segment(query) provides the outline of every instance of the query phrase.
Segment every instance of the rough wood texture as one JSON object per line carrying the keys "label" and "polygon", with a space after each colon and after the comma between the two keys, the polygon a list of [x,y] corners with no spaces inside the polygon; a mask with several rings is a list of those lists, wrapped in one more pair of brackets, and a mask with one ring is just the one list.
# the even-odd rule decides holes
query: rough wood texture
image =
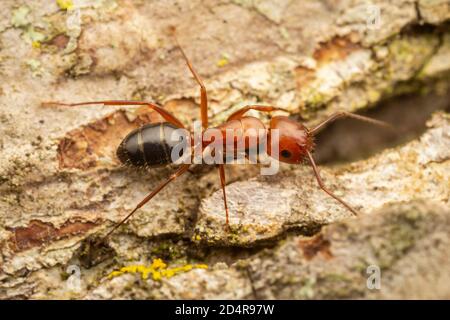
{"label": "rough wood texture", "polygon": [[[223,211],[216,171],[208,167],[182,177],[136,214],[133,219],[110,239],[108,249],[90,245],[89,239],[102,234],[129,211],[161,179],[171,173],[167,168],[141,173],[120,167],[114,155],[118,143],[129,130],[149,121],[159,121],[156,115],[142,108],[82,107],[77,108],[41,107],[41,101],[56,100],[72,102],[103,99],[139,99],[155,101],[177,114],[186,125],[199,118],[199,92],[168,32],[169,26],[177,27],[179,40],[208,87],[212,125],[217,124],[242,105],[256,102],[284,107],[311,125],[337,110],[355,111],[377,105],[380,101],[402,94],[425,92],[446,97],[450,83],[450,2],[445,0],[393,1],[382,0],[373,2],[381,11],[380,25],[368,27],[368,1],[274,1],[270,0],[196,1],[71,1],[18,1],[1,1],[0,38],[0,298],[237,298],[438,297],[450,298],[449,291],[438,284],[448,283],[448,250],[450,146],[448,114],[439,113],[433,117],[426,132],[417,140],[362,161],[322,170],[327,183],[364,213],[362,217],[347,219],[348,213],[318,190],[307,169],[287,167],[278,177],[247,179],[257,174],[257,168],[229,168],[228,175],[232,219],[231,232],[223,231]],[[139,275],[127,274],[109,280],[106,274],[125,265],[151,262],[155,258],[162,258],[175,267],[195,260],[210,265],[209,270],[193,270],[157,283],[151,279],[134,284]],[[377,293],[366,290],[364,265],[378,263],[394,281]],[[425,269],[430,270],[430,278],[418,276],[421,282],[407,284],[421,291],[405,290],[405,282]],[[66,287],[74,266],[80,270],[80,286]],[[316,235],[323,224],[332,224]],[[387,228],[392,238],[384,236]]]}

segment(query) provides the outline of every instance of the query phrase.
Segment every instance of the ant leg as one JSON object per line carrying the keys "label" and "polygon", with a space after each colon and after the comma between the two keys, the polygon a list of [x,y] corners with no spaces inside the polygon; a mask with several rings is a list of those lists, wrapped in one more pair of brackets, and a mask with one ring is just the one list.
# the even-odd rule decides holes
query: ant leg
{"label": "ant leg", "polygon": [[227,200],[226,196],[225,185],[226,181],[225,180],[225,169],[223,164],[220,164],[219,167],[219,171],[221,183],[223,194],[224,205],[226,213],[226,225],[229,226],[229,212],[227,204]]}
{"label": "ant leg", "polygon": [[260,106],[252,105],[250,106],[246,106],[238,110],[232,114],[228,117],[227,121],[240,119],[244,114],[250,110],[256,110],[262,112],[271,112],[279,110],[287,112],[289,112],[288,110],[281,108],[270,106]]}
{"label": "ant leg", "polygon": [[196,81],[199,84],[200,88],[200,92],[201,98],[200,102],[201,112],[201,116],[202,126],[205,130],[208,126],[208,105],[206,88],[204,85],[202,80],[193,67],[189,59],[185,53],[183,49],[179,43],[175,33],[175,28],[173,28],[172,32],[177,45],[182,54],[185,61],[188,67]]}
{"label": "ant leg", "polygon": [[355,215],[355,216],[358,215],[358,212],[340,198],[335,195],[325,187],[323,182],[319,174],[318,169],[312,156],[310,152],[308,150],[307,153],[310,163],[312,167],[318,183],[321,189],[339,202]]}
{"label": "ant leg", "polygon": [[320,123],[310,130],[309,131],[310,134],[314,134],[321,129],[326,125],[331,122],[332,122],[340,118],[347,117],[363,121],[374,124],[375,125],[386,127],[392,129],[394,128],[388,123],[378,120],[363,116],[348,112],[344,111],[342,111],[334,114]]}
{"label": "ant leg", "polygon": [[100,242],[104,241],[107,237],[111,234],[119,227],[129,219],[135,212],[149,201],[157,194],[166,186],[171,182],[184,173],[189,169],[190,165],[188,164],[184,164],[174,173],[166,180],[161,183],[149,194],[123,219],[118,223],[102,238]]}
{"label": "ant leg", "polygon": [[41,104],[43,107],[62,106],[72,107],[77,106],[89,105],[93,105],[98,104],[106,106],[135,106],[142,105],[147,106],[153,110],[158,113],[167,121],[171,123],[180,128],[185,128],[183,124],[173,115],[169,112],[159,106],[152,103],[142,101],[114,100],[104,100],[100,101],[94,101],[75,103],[68,103],[49,101],[51,102],[44,102]]}

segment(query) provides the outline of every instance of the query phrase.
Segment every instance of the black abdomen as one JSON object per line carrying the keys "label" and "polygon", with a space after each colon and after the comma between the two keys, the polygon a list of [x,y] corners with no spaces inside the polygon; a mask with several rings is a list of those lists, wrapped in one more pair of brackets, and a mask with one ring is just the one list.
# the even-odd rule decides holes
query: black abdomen
{"label": "black abdomen", "polygon": [[143,166],[157,166],[172,163],[177,160],[175,158],[173,162],[171,156],[173,147],[180,142],[180,139],[176,139],[172,136],[173,130],[180,129],[169,123],[165,122],[163,123],[149,124],[134,130],[126,136],[117,149],[117,155],[120,161],[124,164],[138,167]]}

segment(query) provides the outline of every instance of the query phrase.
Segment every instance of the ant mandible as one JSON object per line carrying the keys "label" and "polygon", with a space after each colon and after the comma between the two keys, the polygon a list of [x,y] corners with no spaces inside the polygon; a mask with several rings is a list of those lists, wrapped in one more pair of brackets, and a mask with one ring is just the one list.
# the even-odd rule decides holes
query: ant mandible
{"label": "ant mandible", "polygon": [[[348,204],[325,187],[320,175],[312,154],[314,147],[313,138],[318,131],[328,124],[340,118],[347,117],[368,122],[377,125],[390,127],[387,123],[367,117],[343,111],[335,113],[311,129],[300,123],[283,116],[275,116],[271,118],[269,128],[265,126],[261,120],[255,117],[244,115],[250,110],[269,113],[279,110],[286,111],[285,109],[272,106],[250,105],[242,108],[230,115],[225,123],[215,128],[222,131],[224,142],[226,144],[225,130],[240,128],[245,132],[248,128],[257,129],[263,129],[267,137],[267,141],[270,151],[271,130],[279,129],[279,154],[270,156],[282,162],[292,164],[302,164],[306,159],[310,163],[319,186],[325,192],[339,202],[356,216],[358,212]],[[66,106],[70,107],[97,104],[107,106],[134,106],[143,105],[160,114],[166,122],[153,123],[145,125],[129,133],[120,144],[116,152],[119,160],[124,164],[139,167],[145,166],[150,167],[174,164],[170,156],[173,145],[168,143],[169,138],[174,130],[186,127],[174,115],[154,103],[142,101],[114,100],[103,100],[74,103],[50,102],[43,102],[44,106]],[[173,33],[177,45],[189,69],[200,88],[200,99],[201,121],[203,133],[208,131],[208,103],[206,87],[196,71]],[[150,193],[128,214],[109,231],[102,239],[104,240],[120,226],[126,222],[136,211],[148,202],[173,180],[187,172],[191,164],[182,164],[169,178],[161,183]],[[218,167],[226,217],[226,226],[229,227],[229,215],[225,187],[226,183],[224,165],[219,163]],[[209,144],[203,141],[202,150]]]}

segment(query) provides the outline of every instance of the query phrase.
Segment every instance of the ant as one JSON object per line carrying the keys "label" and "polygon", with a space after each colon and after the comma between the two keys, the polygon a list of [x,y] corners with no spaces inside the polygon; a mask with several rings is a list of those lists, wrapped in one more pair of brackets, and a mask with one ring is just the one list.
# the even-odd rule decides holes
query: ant
{"label": "ant", "polygon": [[[250,116],[246,116],[247,112],[251,110],[268,113],[285,109],[272,106],[254,105],[248,105],[238,110],[229,116],[225,123],[215,128],[221,130],[223,137],[224,144],[226,144],[226,129],[240,129],[244,132],[248,129],[264,130],[269,148],[271,143],[271,132],[275,129],[279,130],[279,153],[274,155],[268,155],[284,163],[295,164],[302,164],[306,159],[311,166],[319,186],[322,190],[339,202],[356,216],[358,212],[343,200],[327,189],[322,180],[312,154],[314,147],[314,137],[316,133],[328,124],[340,118],[347,117],[352,118],[380,126],[391,127],[387,123],[367,117],[343,111],[335,113],[311,129],[285,116],[272,116],[268,129],[260,119]],[[117,156],[121,163],[135,167],[154,167],[164,165],[170,165],[175,162],[170,156],[173,146],[170,142],[172,131],[185,128],[184,124],[172,114],[154,103],[142,101],[114,100],[103,100],[73,103],[51,102],[43,102],[44,106],[64,106],[71,107],[87,105],[122,106],[136,106],[140,105],[148,107],[162,116],[165,122],[147,124],[131,132],[123,139],[116,152]],[[211,129],[208,126],[208,101],[206,88],[202,80],[196,71],[173,33],[177,45],[192,75],[200,88],[200,104],[202,131],[204,133]],[[109,231],[103,238],[105,239],[132,216],[136,211],[147,203],[171,182],[189,170],[191,164],[181,164],[178,169],[150,193],[128,214]],[[226,216],[226,226],[229,227],[229,213],[225,189],[226,181],[224,164],[218,164],[218,168]],[[202,151],[208,146],[208,142],[202,140]]]}

